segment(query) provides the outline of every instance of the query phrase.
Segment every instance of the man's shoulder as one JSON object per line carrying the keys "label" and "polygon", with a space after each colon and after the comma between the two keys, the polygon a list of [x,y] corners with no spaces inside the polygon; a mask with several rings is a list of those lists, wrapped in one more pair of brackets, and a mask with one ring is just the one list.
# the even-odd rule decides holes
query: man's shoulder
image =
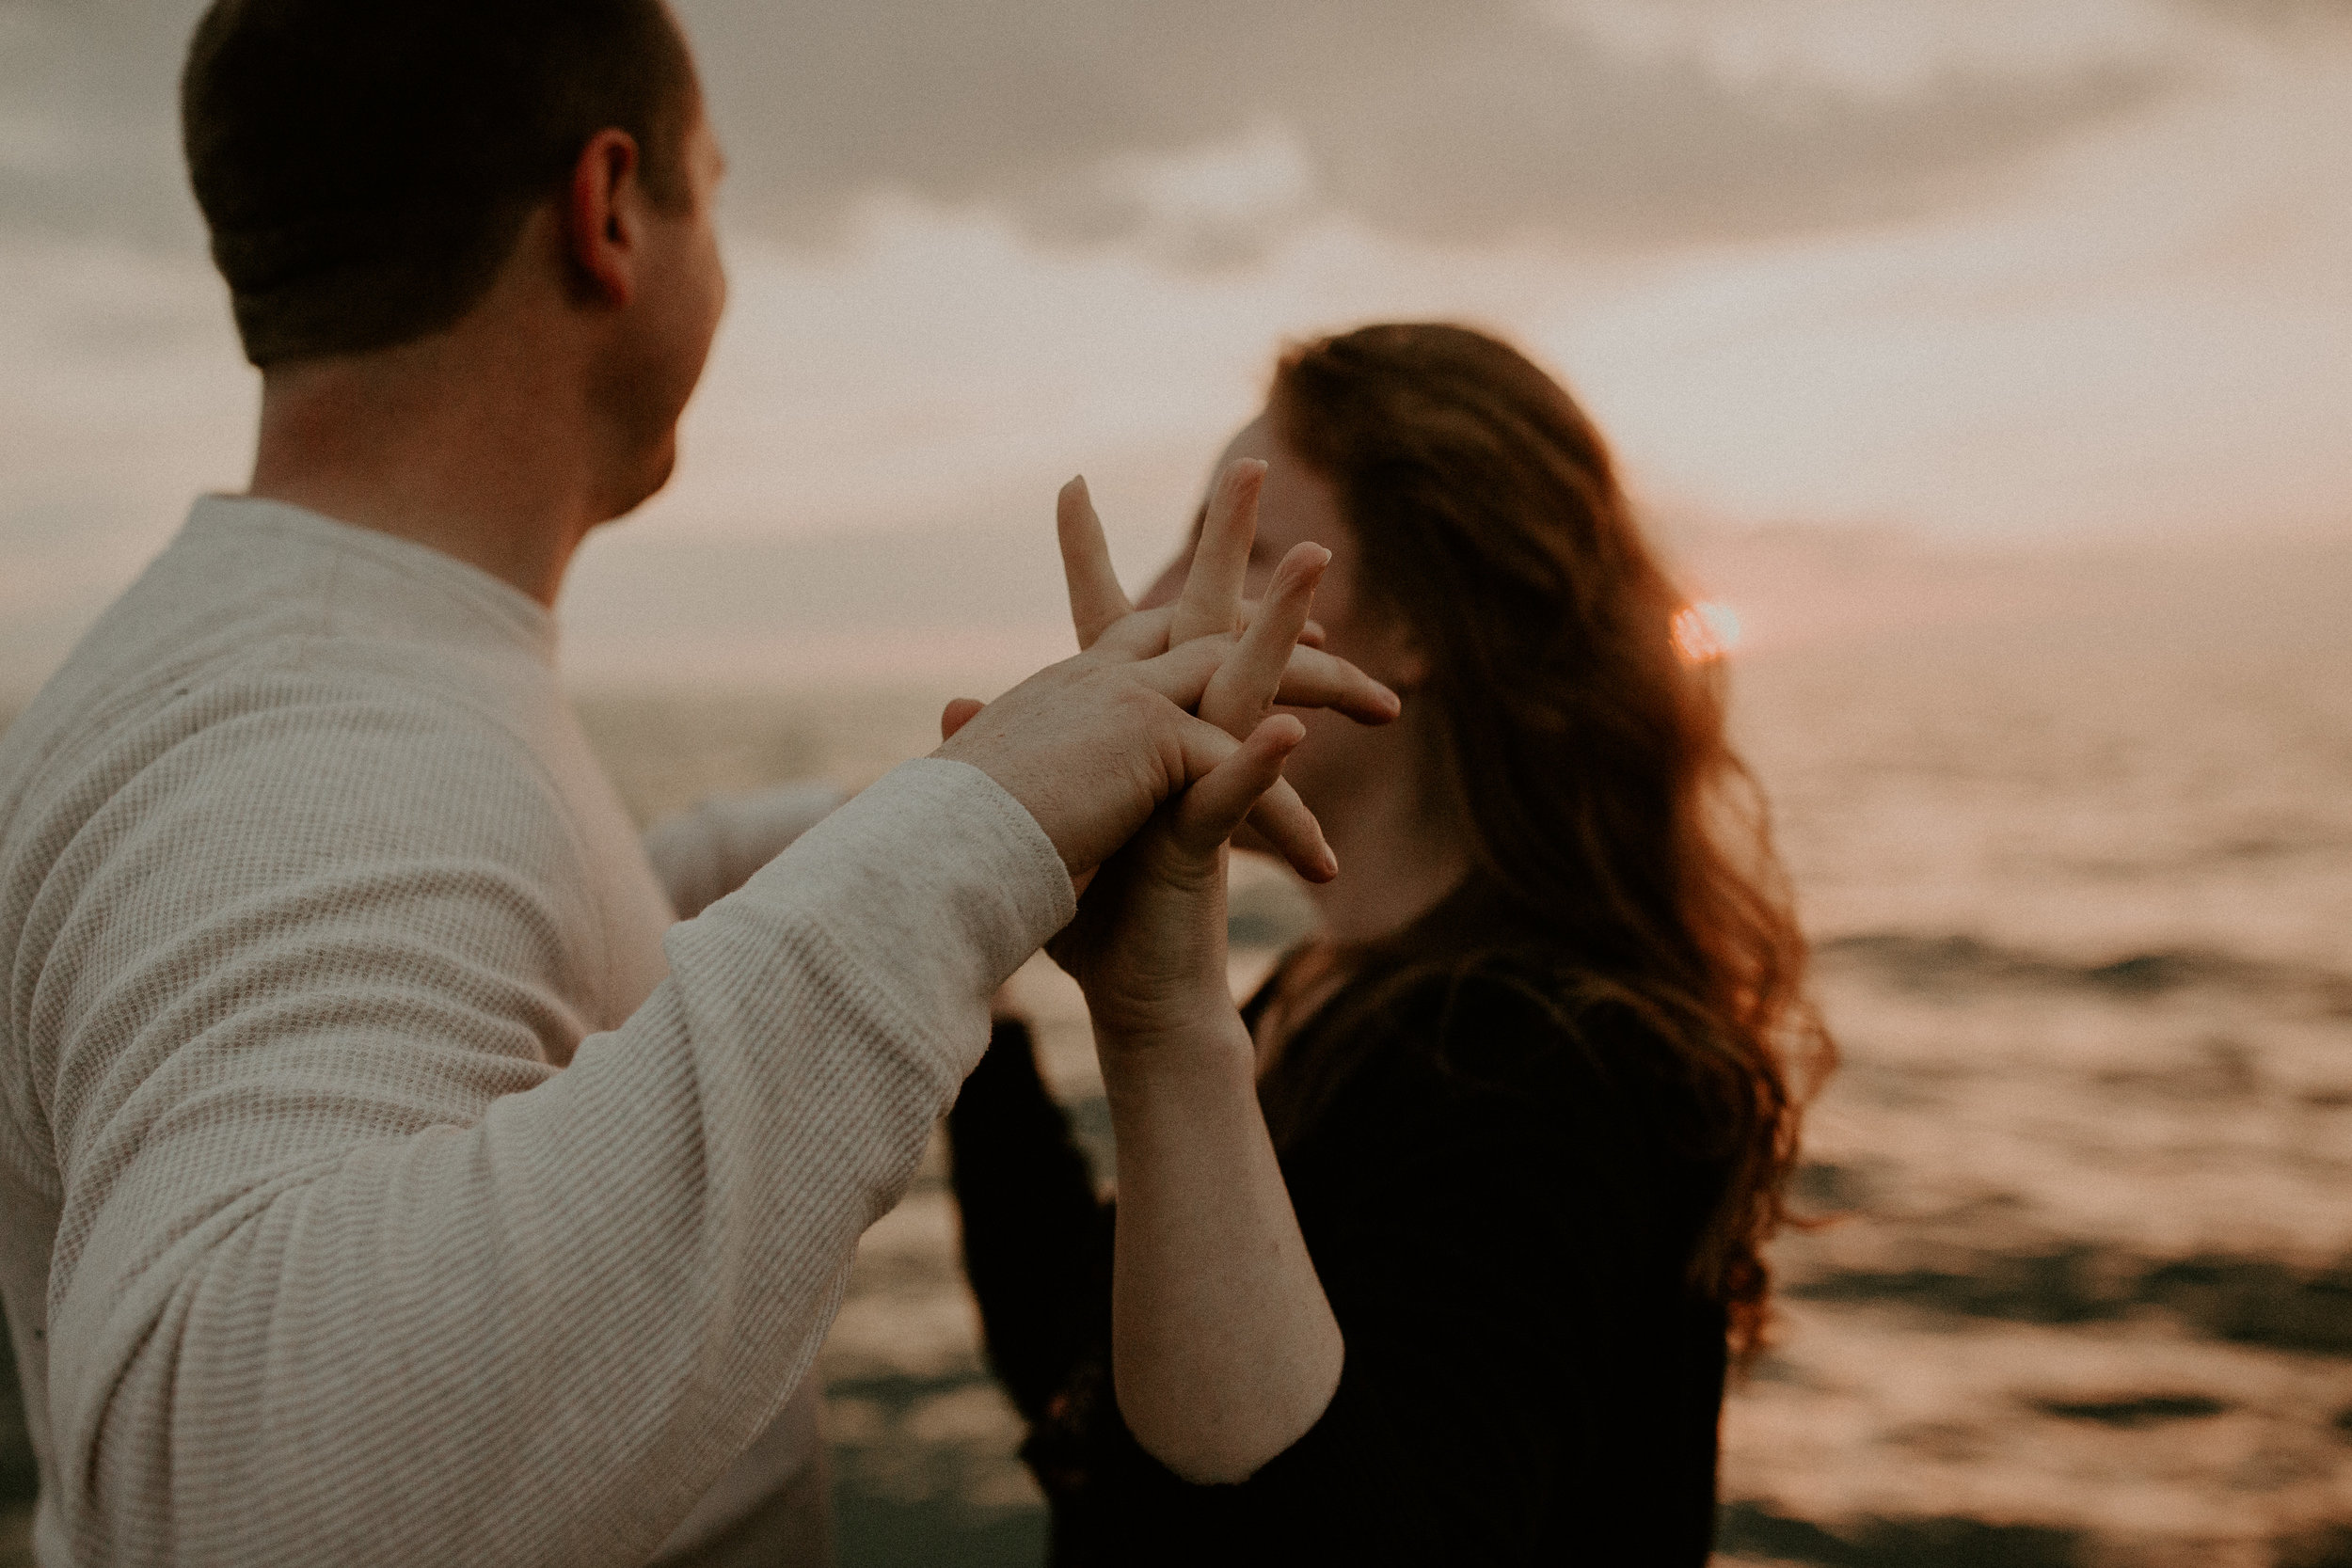
{"label": "man's shoulder", "polygon": [[119,594],[0,739],[0,803],[18,794],[32,776],[73,768],[81,759],[180,744],[188,722],[221,723],[274,711],[282,722],[322,722],[338,705],[367,705],[401,708],[411,721],[504,731],[526,749],[560,703],[551,670],[506,627],[430,585],[419,592],[353,532],[324,519],[310,519],[312,533],[276,538],[267,511],[248,518],[232,507],[199,507],[189,527]]}
{"label": "man's shoulder", "polygon": [[149,650],[134,659],[108,658],[104,648],[87,643],[67,661],[0,736],[0,798],[19,793],[41,775],[77,770],[104,757],[117,768],[162,756],[197,739],[262,741],[295,731],[335,729],[367,714],[413,735],[471,736],[528,752],[528,706],[456,656],[411,647],[390,649],[365,641],[314,637],[297,629],[262,626],[232,641]]}
{"label": "man's shoulder", "polygon": [[516,716],[488,692],[469,689],[462,672],[418,661],[395,668],[360,644],[264,639],[223,657],[147,671],[137,677],[79,683],[71,665],[0,738],[0,870],[13,892],[40,881],[70,847],[98,858],[164,837],[189,849],[246,845],[259,853],[303,842],[315,852],[366,856],[404,845],[411,853],[453,853],[547,867],[574,859],[556,788]]}

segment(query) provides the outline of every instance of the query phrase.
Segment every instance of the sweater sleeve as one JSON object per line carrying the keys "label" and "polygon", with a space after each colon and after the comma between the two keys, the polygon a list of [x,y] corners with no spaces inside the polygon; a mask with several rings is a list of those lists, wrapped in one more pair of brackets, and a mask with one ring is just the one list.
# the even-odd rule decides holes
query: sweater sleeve
{"label": "sweater sleeve", "polygon": [[[1498,1079],[1401,1073],[1332,1113],[1356,1122],[1342,1134],[1356,1156],[1326,1172],[1314,1259],[1346,1342],[1342,1382],[1323,1417],[1299,1441],[1238,1487],[1189,1486],[1117,1433],[1110,1560],[1174,1561],[1214,1547],[1227,1562],[1278,1564],[1310,1560],[1404,1566],[1459,1560],[1508,1566],[1553,1560],[1563,1509],[1574,1509],[1560,1478],[1611,1475],[1620,1449],[1655,1459],[1647,1434],[1620,1427],[1617,1380],[1629,1372],[1680,1421],[1685,1402],[1696,1415],[1704,1486],[1682,1497],[1683,1474],[1633,1473],[1612,1482],[1645,1518],[1640,1537],[1626,1541],[1597,1513],[1586,1525],[1595,1561],[1703,1562],[1712,1524],[1712,1387],[1681,1388],[1691,1370],[1674,1360],[1692,1337],[1654,1319],[1676,1309],[1652,1288],[1659,1240],[1656,1195],[1641,1189],[1655,1162],[1606,1076],[1532,1004],[1496,990],[1456,1000],[1445,1029],[1486,1048],[1502,1037],[1514,1065]],[[1721,1318],[1713,1319],[1713,1369],[1720,1379]],[[1666,1277],[1678,1273],[1664,1243]]]}
{"label": "sweater sleeve", "polygon": [[719,898],[732,892],[843,801],[843,794],[830,784],[804,781],[750,794],[714,798],[655,824],[645,834],[646,853],[679,919],[691,918]]}
{"label": "sweater sleeve", "polygon": [[565,1071],[550,1068],[580,1028],[563,1002],[571,951],[578,848],[528,759],[493,724],[428,705],[332,691],[195,719],[135,777],[90,777],[47,807],[83,817],[17,942],[10,1033],[29,1049],[62,1210],[49,1279],[50,1411],[64,1518],[76,1560],[129,1564],[624,1564],[640,1562],[793,1393],[830,1323],[857,1236],[903,1191],[936,1117],[982,1048],[990,993],[1073,910],[1068,877],[1033,818],[977,769],[939,760],[911,762],[817,827],[735,894],[668,933],[669,976],[620,1028],[581,1040]]}
{"label": "sweater sleeve", "polygon": [[1029,1029],[1019,1021],[1003,1021],[948,1117],[951,1183],[961,1212],[962,1259],[980,1314],[989,1361],[1023,1416],[1034,1424],[1064,1382],[1107,1307],[1108,1227],[1087,1157],[1073,1135],[1068,1117],[1045,1087],[1037,1069]]}

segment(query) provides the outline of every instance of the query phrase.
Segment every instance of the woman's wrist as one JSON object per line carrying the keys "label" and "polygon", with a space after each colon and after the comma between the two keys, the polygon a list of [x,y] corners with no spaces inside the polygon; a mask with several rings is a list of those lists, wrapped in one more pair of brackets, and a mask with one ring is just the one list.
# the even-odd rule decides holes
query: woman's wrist
{"label": "woman's wrist", "polygon": [[1220,997],[1221,1016],[1194,1017],[1162,1025],[1112,1027],[1095,1026],[1096,1044],[1106,1092],[1116,1112],[1123,1101],[1136,1098],[1157,1098],[1227,1085],[1236,1076],[1254,1085],[1254,1051],[1248,1033],[1229,999]]}
{"label": "woman's wrist", "polygon": [[1213,963],[1169,965],[1170,973],[1141,978],[1122,975],[1123,984],[1081,984],[1097,1046],[1105,1050],[1200,1043],[1238,1024],[1238,1011],[1228,988],[1221,950]]}

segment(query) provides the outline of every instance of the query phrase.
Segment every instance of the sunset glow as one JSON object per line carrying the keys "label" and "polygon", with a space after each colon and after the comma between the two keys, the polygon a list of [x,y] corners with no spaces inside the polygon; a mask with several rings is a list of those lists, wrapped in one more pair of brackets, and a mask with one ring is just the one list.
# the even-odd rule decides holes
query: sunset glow
{"label": "sunset glow", "polygon": [[[1254,411],[1280,341],[1377,319],[1457,319],[1502,332],[1570,385],[1646,505],[1710,531],[1676,546],[1776,650],[1959,596],[1933,570],[1846,569],[1791,530],[1871,528],[1985,553],[2105,541],[2331,534],[2352,481],[2341,411],[2352,403],[2352,187],[2339,174],[2352,151],[2352,12],[2123,0],[1645,5],[1606,0],[1397,11],[1340,27],[1299,7],[1248,58],[1161,0],[1073,33],[1054,8],[793,7],[680,0],[733,166],[722,212],[734,289],[675,483],[633,522],[598,534],[565,595],[565,668],[586,685],[670,677],[825,686],[846,671],[920,676],[1016,680],[1065,639],[1050,498],[1071,472],[1087,471],[1122,572],[1152,569],[1184,526],[1211,457]],[[0,689],[28,692],[181,521],[193,494],[245,483],[255,400],[180,166],[173,82],[200,0],[11,8],[0,133],[0,356],[18,372],[0,392]],[[1381,108],[1406,80],[1430,86],[1405,119]],[[1137,54],[1123,29],[1178,51]]]}
{"label": "sunset glow", "polygon": [[1673,622],[1673,636],[1678,653],[1689,663],[1705,663],[1724,657],[1738,647],[1742,633],[1739,615],[1726,604],[1700,600],[1679,611]]}

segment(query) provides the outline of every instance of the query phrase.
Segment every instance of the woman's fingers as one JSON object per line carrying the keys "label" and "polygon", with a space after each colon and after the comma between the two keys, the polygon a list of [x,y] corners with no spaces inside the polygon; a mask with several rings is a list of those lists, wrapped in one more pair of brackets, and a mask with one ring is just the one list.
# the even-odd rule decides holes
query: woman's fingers
{"label": "woman's fingers", "polygon": [[1073,478],[1058,493],[1057,512],[1057,533],[1074,628],[1081,650],[1090,647],[1105,629],[1130,613],[1132,608],[1113,569],[1103,530],[1083,476]]}
{"label": "woman's fingers", "polygon": [[1238,736],[1252,732],[1274,703],[1308,614],[1315,590],[1331,559],[1331,551],[1319,545],[1301,542],[1279,564],[1263,602],[1234,650],[1209,680],[1199,709],[1200,717]]}
{"label": "woman's fingers", "polygon": [[1235,629],[1256,527],[1256,508],[1267,466],[1262,460],[1239,459],[1226,467],[1213,494],[1170,632],[1171,645],[1202,637],[1232,633]]}
{"label": "woman's fingers", "polygon": [[949,701],[944,708],[941,719],[941,732],[943,742],[951,738],[986,705],[978,700],[967,698],[957,698]]}

